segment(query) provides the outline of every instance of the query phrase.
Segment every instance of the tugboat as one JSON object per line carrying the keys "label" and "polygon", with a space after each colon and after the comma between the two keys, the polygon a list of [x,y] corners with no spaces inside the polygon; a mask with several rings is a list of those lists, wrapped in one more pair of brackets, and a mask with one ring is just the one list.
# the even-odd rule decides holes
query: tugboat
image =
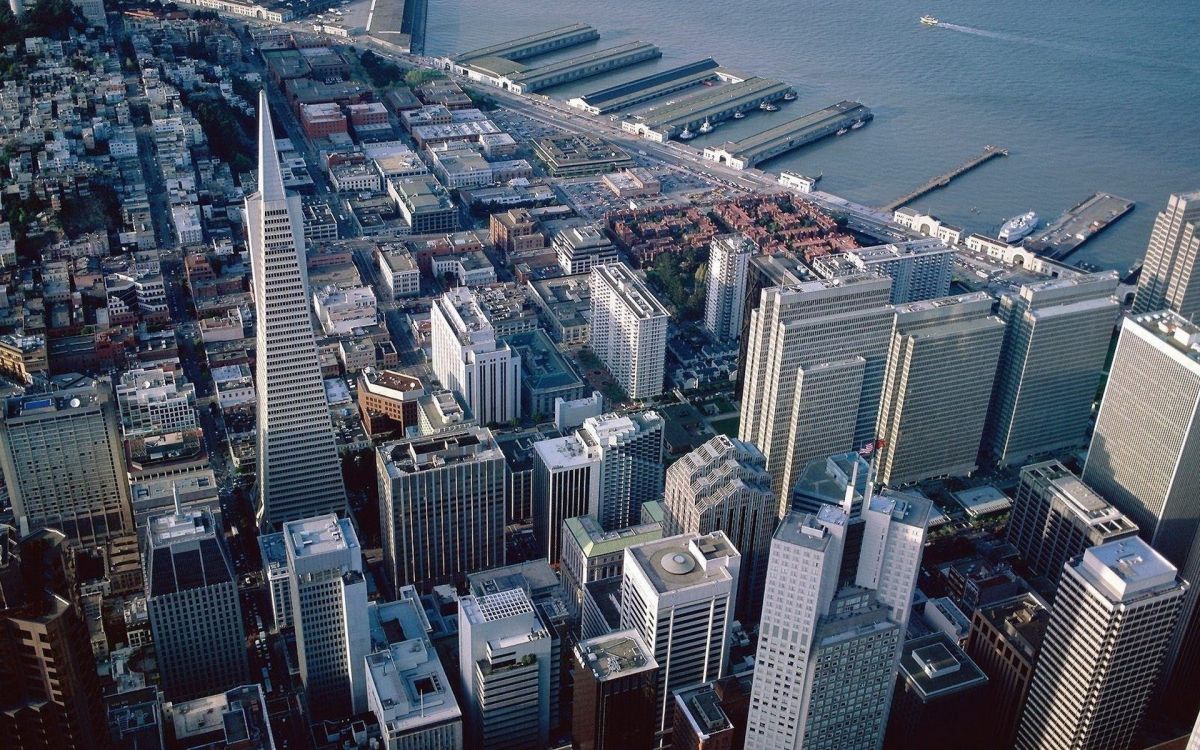
{"label": "tugboat", "polygon": [[746,118],[745,112],[738,111],[733,114],[733,119],[738,120]]}
{"label": "tugboat", "polygon": [[936,26],[940,23],[939,19],[931,15],[925,15],[920,18],[920,23],[924,25],[931,26]]}
{"label": "tugboat", "polygon": [[771,102],[765,101],[759,105],[760,110],[768,112],[773,112],[778,111],[779,107]]}
{"label": "tugboat", "polygon": [[699,127],[697,131],[701,134],[706,134],[712,132],[715,128],[707,118]]}
{"label": "tugboat", "polygon": [[784,94],[783,99],[785,101],[793,101],[797,99],[797,95],[794,91],[790,90]]}
{"label": "tugboat", "polygon": [[690,129],[686,127],[678,134],[679,139],[685,141],[690,140],[696,137],[696,134],[691,131]]}

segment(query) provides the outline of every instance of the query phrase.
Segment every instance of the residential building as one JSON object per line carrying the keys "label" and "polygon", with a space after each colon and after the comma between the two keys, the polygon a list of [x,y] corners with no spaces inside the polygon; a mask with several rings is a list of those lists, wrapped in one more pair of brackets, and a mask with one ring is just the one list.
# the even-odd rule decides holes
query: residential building
{"label": "residential building", "polygon": [[665,422],[657,411],[644,411],[621,414],[611,413],[585,419],[577,434],[589,449],[597,450],[600,459],[599,491],[591,511],[605,529],[612,530],[629,527],[640,515],[642,503],[662,498],[664,482],[663,434]]}
{"label": "residential building", "polygon": [[1000,317],[1007,323],[984,440],[984,453],[1001,466],[1024,462],[1035,456],[1082,446],[1092,417],[1093,406],[1120,306],[1114,296],[1118,280],[1114,271],[1032,283],[1000,299]]}
{"label": "residential building", "polygon": [[573,714],[571,727],[574,746],[581,750],[650,750],[654,736],[654,693],[659,666],[649,648],[635,630],[625,630],[579,642],[574,648],[574,671]]}
{"label": "residential building", "polygon": [[1171,195],[1165,210],[1158,214],[1149,241],[1133,305],[1133,312],[1137,314],[1170,310],[1191,321],[1200,309],[1200,275],[1195,268],[1200,256],[1200,191]]}
{"label": "residential building", "polygon": [[431,313],[432,367],[434,374],[443,386],[461,394],[477,419],[484,424],[501,424],[520,417],[520,358],[507,343],[497,339],[494,328],[471,290],[460,286],[435,299]]}
{"label": "residential building", "polygon": [[248,244],[252,267],[256,325],[257,513],[261,525],[276,526],[283,522],[343,511],[346,505],[345,491],[309,313],[309,290],[305,258],[300,197],[284,190],[265,90],[259,97],[259,189],[245,200]]}
{"label": "residential building", "polygon": [[644,399],[662,394],[667,329],[668,311],[624,263],[593,267],[589,281],[591,292],[591,324],[588,343],[630,399]]}
{"label": "residential building", "polygon": [[674,463],[668,470],[663,498],[664,514],[663,532],[667,537],[685,533],[707,534],[719,530],[724,532],[742,556],[741,572],[736,595],[738,619],[743,622],[756,622],[761,608],[771,539],[779,520],[780,502],[771,489],[771,478],[765,469],[765,458],[755,446],[719,434]]}
{"label": "residential building", "polygon": [[1174,631],[1188,584],[1177,576],[1177,568],[1140,538],[1133,537],[1090,548],[1066,564],[1014,745],[1021,750],[1073,747],[1124,750],[1131,745],[1155,686]]}
{"label": "residential building", "polygon": [[735,339],[741,330],[749,261],[756,248],[743,234],[731,234],[716,237],[711,241],[706,282],[707,290],[705,301],[705,327],[716,340]]}
{"label": "residential building", "polygon": [[876,273],[889,276],[892,280],[892,304],[902,304],[946,296],[949,292],[953,268],[954,250],[947,244],[938,239],[923,239],[907,242],[868,247],[816,258],[812,264],[819,274],[826,278],[840,275],[858,273]]}
{"label": "residential building", "polygon": [[984,291],[970,294],[897,305],[876,431],[884,443],[877,461],[880,482],[894,486],[909,484],[940,476],[965,476],[975,471],[1005,328],[1002,321],[991,314],[994,299]]}
{"label": "residential building", "polygon": [[[605,530],[594,516],[584,515],[567,518],[563,523],[559,570],[564,588],[577,612],[581,611],[584,586],[591,581],[622,576],[623,571],[624,551],[627,547],[663,538],[663,523],[658,520],[647,520],[643,512],[643,521],[637,525],[612,531]],[[658,503],[649,503],[660,507]]]}
{"label": "residential building", "polygon": [[178,702],[210,695],[230,686],[246,682],[249,674],[245,633],[235,570],[220,530],[211,514],[200,510],[174,512],[151,518],[148,525],[145,570],[147,606],[162,689],[168,700]]}

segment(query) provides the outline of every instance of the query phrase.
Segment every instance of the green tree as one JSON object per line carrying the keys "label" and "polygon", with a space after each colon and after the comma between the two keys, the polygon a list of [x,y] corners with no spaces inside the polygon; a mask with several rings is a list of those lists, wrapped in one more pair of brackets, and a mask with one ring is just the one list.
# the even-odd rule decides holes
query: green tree
{"label": "green tree", "polygon": [[445,78],[445,74],[440,71],[429,69],[415,69],[408,72],[405,77],[405,83],[411,87],[416,87],[433,80]]}

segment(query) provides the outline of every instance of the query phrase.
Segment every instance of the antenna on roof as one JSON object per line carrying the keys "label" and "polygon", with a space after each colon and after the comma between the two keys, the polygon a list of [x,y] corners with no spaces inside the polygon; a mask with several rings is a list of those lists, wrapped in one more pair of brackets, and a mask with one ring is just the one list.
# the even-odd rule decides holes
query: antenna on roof
{"label": "antenna on roof", "polygon": [[842,505],[842,509],[848,516],[851,515],[853,503],[853,497],[856,490],[860,460],[853,460],[852,475],[846,489]]}
{"label": "antenna on roof", "polygon": [[182,515],[182,511],[179,497],[177,480],[172,480],[172,491],[175,513],[178,517]]}

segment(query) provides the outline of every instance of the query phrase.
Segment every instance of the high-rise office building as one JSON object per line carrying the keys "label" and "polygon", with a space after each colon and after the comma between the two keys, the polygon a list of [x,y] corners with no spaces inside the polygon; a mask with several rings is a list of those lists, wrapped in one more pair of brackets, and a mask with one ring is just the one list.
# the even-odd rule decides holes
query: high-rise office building
{"label": "high-rise office building", "polygon": [[1138,528],[1129,518],[1082,482],[1058,460],[1023,466],[1014,499],[1006,537],[1017,549],[1033,574],[1045,578],[1051,588],[1056,588],[1065,563],[1088,548],[1138,534]]}
{"label": "high-rise office building", "polygon": [[1158,214],[1150,238],[1133,305],[1133,312],[1137,314],[1165,310],[1171,310],[1190,320],[1200,309],[1200,271],[1195,267],[1200,260],[1200,191],[1171,195],[1166,209]]}
{"label": "high-rise office building", "polygon": [[[624,551],[629,546],[659,539],[663,537],[663,525],[661,520],[646,520],[643,511],[644,522],[634,526],[611,531],[605,530],[593,516],[585,515],[568,518],[564,521],[559,562],[562,584],[577,613],[582,610],[584,587],[587,583],[607,578],[619,577],[623,574]],[[653,505],[662,506],[657,503],[648,503]]]}
{"label": "high-rise office building", "polygon": [[904,485],[939,476],[963,476],[975,470],[1004,331],[1004,322],[991,314],[993,299],[986,292],[978,292],[956,297],[945,297],[898,305],[881,399],[877,433],[885,441],[878,458],[879,481],[891,485]]}
{"label": "high-rise office building", "polygon": [[561,538],[564,521],[579,516],[596,515],[600,493],[601,466],[602,458],[598,447],[585,441],[580,433],[534,442],[533,495],[533,529],[539,548],[550,563],[558,563],[561,553]]}
{"label": "high-rise office building", "polygon": [[724,532],[742,556],[736,599],[738,618],[746,622],[757,621],[761,607],[771,539],[780,517],[779,500],[771,489],[771,476],[765,471],[765,459],[755,446],[719,434],[674,463],[668,471],[663,503],[665,511],[663,533],[668,536],[690,533],[705,534],[719,530]]}
{"label": "high-rise office building", "polygon": [[68,572],[70,540],[57,530],[44,529],[22,537],[12,527],[0,525],[0,719],[4,747],[16,750],[41,750],[49,747],[67,750],[89,750],[107,745],[99,678],[89,642],[88,631],[75,602],[74,584]]}
{"label": "high-rise office building", "polygon": [[592,511],[606,529],[613,530],[627,527],[636,522],[643,502],[658,500],[662,495],[664,483],[664,420],[656,411],[644,411],[624,414],[609,414],[587,418],[578,432],[579,436],[589,447],[598,451],[600,458],[600,484],[596,507]]}
{"label": "high-rise office building", "polygon": [[675,708],[674,732],[672,736],[672,750],[742,750],[745,744],[746,722],[752,688],[752,669],[743,672],[674,692]]}
{"label": "high-rise office building", "polygon": [[759,446],[765,456],[777,496],[787,498],[802,468],[811,460],[849,449],[856,444],[873,439],[892,325],[889,278],[870,275],[852,275],[763,290],[760,307],[752,313],[739,439]]}
{"label": "high-rise office building", "polygon": [[939,239],[925,238],[897,244],[887,244],[850,250],[844,254],[850,268],[857,272],[872,272],[887,275],[892,279],[891,302],[899,304],[943,297],[949,293],[953,272],[954,249]]}
{"label": "high-rise office building", "polygon": [[1188,585],[1177,576],[1177,568],[1140,538],[1134,537],[1091,548],[1066,564],[1016,738],[1019,750],[1056,750],[1063,748],[1122,750],[1130,746],[1158,678]]}
{"label": "high-rise office building", "polygon": [[304,685],[310,714],[318,718],[343,718],[367,709],[364,671],[366,657],[371,643],[367,615],[367,588],[362,567],[362,552],[352,522],[330,514],[286,523],[282,527],[291,575],[291,605],[301,680]]}
{"label": "high-rise office building", "polygon": [[1119,280],[1113,271],[1038,282],[1022,286],[1018,292],[1001,298],[1000,315],[1007,325],[994,387],[983,449],[991,459],[1002,465],[1020,464],[1033,456],[1083,446],[1120,306],[1114,295]]}
{"label": "high-rise office building", "polygon": [[871,497],[859,517],[849,517],[846,506],[823,505],[816,515],[789,512],[779,526],[772,541],[747,729],[746,748],[862,748],[866,750],[880,747],[887,721],[900,653],[919,569],[930,502],[920,497],[895,493]]}
{"label": "high-rise office building", "polygon": [[43,393],[9,397],[0,426],[0,461],[14,516],[24,533],[43,528],[60,529],[77,544],[99,545],[133,529],[126,463],[119,430],[119,420],[109,381],[86,379]]}
{"label": "high-rise office building", "polygon": [[659,300],[649,291],[642,280],[623,262],[593,267],[589,278],[591,301],[591,319],[589,342],[593,352],[605,365],[617,383],[631,399],[648,398],[662,394],[669,313]]}
{"label": "high-rise office building", "polygon": [[506,462],[489,429],[473,427],[460,431],[386,444],[376,451],[380,488],[380,522],[385,568],[393,586],[414,585],[424,590],[438,584],[459,582],[466,573],[503,564],[504,556]]}
{"label": "high-rise office building", "polygon": [[897,678],[884,742],[890,750],[925,750],[929,748],[955,748],[972,747],[978,736],[979,720],[991,709],[984,701],[988,678],[962,649],[954,638],[941,630],[931,634],[908,639],[902,645]]}
{"label": "high-rise office building", "polygon": [[688,534],[670,537],[627,548],[620,591],[620,628],[635,630],[651,651],[659,667],[655,690],[655,708],[653,727],[657,742],[666,739],[674,727],[673,690],[723,677],[729,658],[730,634],[741,556],[723,532],[717,531],[706,535]]}
{"label": "high-rise office building", "polygon": [[195,386],[182,380],[172,371],[157,367],[135,369],[123,373],[115,389],[121,417],[123,434],[127,437],[145,436],[197,427],[197,418],[195,407]]}
{"label": "high-rise office building", "polygon": [[459,601],[458,636],[461,691],[464,705],[466,746],[502,750],[539,750],[546,746],[550,730],[551,656],[551,634],[536,612],[528,595],[521,587],[488,594],[463,596]]}
{"label": "high-rise office building", "polygon": [[744,235],[738,234],[716,236],[711,242],[707,270],[704,326],[716,340],[727,340],[735,338],[741,331],[749,261],[756,248]]}
{"label": "high-rise office building", "polygon": [[151,518],[147,529],[147,552],[145,557],[146,603],[163,691],[169,701],[185,701],[213,694],[245,682],[249,673],[245,633],[235,571],[227,549],[211,515],[201,509],[171,513]]}
{"label": "high-rise office building", "polygon": [[654,736],[654,697],[658,665],[649,648],[634,630],[624,630],[579,642],[574,649],[574,674],[573,711],[571,732],[577,750],[650,750]]}
{"label": "high-rise office building", "polygon": [[469,288],[457,287],[435,299],[431,311],[432,368],[435,376],[444,387],[461,394],[477,420],[482,424],[502,424],[521,417],[520,381],[521,373],[521,358],[506,342],[497,339],[493,325]]}
{"label": "high-rise office building", "polygon": [[257,513],[260,525],[278,527],[282,522],[345,511],[345,491],[309,311],[309,292],[300,196],[285,192],[267,98],[264,90],[259,97],[258,191],[245,198],[246,231],[253,276],[256,327]]}
{"label": "high-rise office building", "polygon": [[287,554],[286,543],[281,533],[259,534],[258,541],[263,568],[264,578],[270,593],[272,609],[272,618],[271,629],[276,632],[284,628],[292,628],[291,595],[291,579]]}
{"label": "high-rise office building", "polygon": [[792,489],[790,509],[798,512],[816,514],[823,505],[842,506],[849,494],[851,504],[850,517],[857,517],[860,513],[868,488],[871,464],[856,450],[813,460],[804,467]]}
{"label": "high-rise office building", "polygon": [[[746,287],[742,303],[741,326],[738,333],[739,345],[739,363],[748,363],[748,347],[752,312],[760,307],[763,290],[773,287],[794,285],[811,277],[811,270],[798,258],[786,250],[771,255],[757,254],[751,256],[748,263]],[[741,366],[738,370],[737,391],[741,394],[744,390],[746,368]]]}

